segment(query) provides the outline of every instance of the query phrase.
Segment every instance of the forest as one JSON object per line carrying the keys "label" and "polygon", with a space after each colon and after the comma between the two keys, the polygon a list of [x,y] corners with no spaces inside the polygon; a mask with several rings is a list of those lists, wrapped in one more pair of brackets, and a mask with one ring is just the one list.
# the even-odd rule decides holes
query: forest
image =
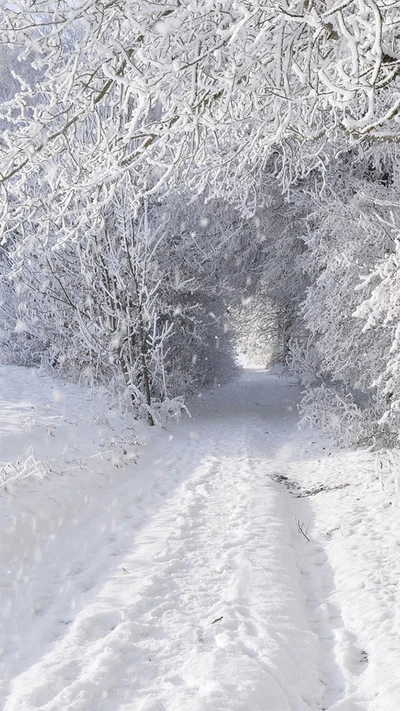
{"label": "forest", "polygon": [[9,711],[396,711],[400,708],[400,147],[400,0],[0,0],[0,710]]}
{"label": "forest", "polygon": [[262,364],[285,362],[302,383],[301,422],[324,428],[340,442],[392,445],[398,441],[400,421],[399,131],[400,109],[400,7],[391,0],[221,0],[20,0],[0,5],[1,47],[1,126],[0,149],[1,232],[0,339],[2,364],[41,366],[70,381],[104,389],[120,407],[154,424],[179,415],[189,394],[234,376],[238,346]]}

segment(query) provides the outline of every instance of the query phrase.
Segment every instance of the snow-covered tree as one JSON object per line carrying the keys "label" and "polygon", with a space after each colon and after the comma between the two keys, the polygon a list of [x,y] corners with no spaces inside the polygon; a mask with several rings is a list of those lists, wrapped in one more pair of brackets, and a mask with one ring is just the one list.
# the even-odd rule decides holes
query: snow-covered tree
{"label": "snow-covered tree", "polygon": [[[206,186],[218,197],[227,196],[246,212],[255,211],[259,177],[272,153],[279,151],[284,185],[326,161],[326,140],[370,137],[396,139],[398,111],[398,47],[396,5],[382,0],[348,0],[341,2],[314,0],[289,0],[277,5],[273,0],[226,3],[183,0],[175,4],[133,0],[103,4],[95,0],[73,5],[67,0],[22,0],[2,5],[0,19],[4,42],[20,48],[20,59],[29,60],[40,74],[40,81],[32,85],[20,78],[20,90],[3,108],[12,129],[4,132],[0,154],[0,176],[8,217],[2,222],[5,233],[27,218],[36,218],[37,230],[44,232],[51,222],[63,237],[72,238],[78,225],[98,228],[99,206],[112,197],[112,187],[126,170],[135,176],[135,197],[160,190],[177,178],[198,191]],[[33,196],[30,190],[32,180],[41,187]]]}
{"label": "snow-covered tree", "polygon": [[234,289],[229,279],[218,273],[236,251],[238,227],[231,224],[231,211],[221,205],[208,208],[201,203],[191,206],[190,217],[186,198],[173,194],[162,204],[149,202],[141,213],[135,215],[132,185],[127,181],[114,194],[114,200],[105,207],[102,230],[88,238],[83,230],[72,242],[57,243],[56,237],[42,242],[35,238],[21,251],[18,244],[9,254],[2,281],[3,305],[3,358],[23,364],[43,364],[73,378],[103,385],[127,406],[146,413],[150,423],[164,420],[166,415],[176,413],[182,405],[179,397],[227,376],[233,369],[233,351],[232,338],[227,329],[226,305]]}
{"label": "snow-covered tree", "polygon": [[[396,150],[385,151],[379,145],[367,150],[355,149],[335,161],[325,176],[323,190],[317,179],[317,189],[309,190],[309,212],[304,222],[302,238],[306,247],[300,260],[308,282],[307,295],[300,308],[305,330],[292,343],[292,366],[299,374],[307,390],[303,404],[303,421],[322,424],[341,438],[353,441],[372,436],[387,438],[389,430],[393,430],[393,421],[383,426],[389,402],[396,390],[388,375],[395,351],[395,321],[389,317],[387,284],[384,280],[385,265],[394,265],[396,247],[395,230],[398,220],[396,163]],[[304,205],[304,195],[298,193],[298,200]],[[391,274],[391,286],[393,290],[393,268],[388,267]]]}
{"label": "snow-covered tree", "polygon": [[344,413],[347,404],[370,432],[385,415],[382,397],[397,403],[395,379],[397,346],[393,305],[397,297],[396,258],[393,235],[397,228],[395,160],[399,114],[399,48],[397,4],[379,0],[285,0],[279,4],[272,0],[151,2],[147,0],[71,3],[67,0],[20,0],[0,7],[0,21],[5,54],[13,57],[1,95],[3,129],[0,149],[1,231],[16,290],[18,314],[4,308],[6,329],[14,317],[18,330],[10,338],[10,349],[27,339],[32,356],[113,384],[152,418],[158,416],[154,405],[216,376],[222,345],[226,356],[230,348],[224,334],[226,309],[253,299],[253,328],[275,330],[274,342],[286,353],[292,338],[293,365],[327,412],[329,397]]}

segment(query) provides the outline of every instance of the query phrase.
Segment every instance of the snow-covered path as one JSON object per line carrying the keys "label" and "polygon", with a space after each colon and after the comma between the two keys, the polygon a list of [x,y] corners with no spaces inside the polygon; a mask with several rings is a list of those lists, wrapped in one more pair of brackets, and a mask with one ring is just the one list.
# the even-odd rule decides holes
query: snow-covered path
{"label": "snow-covered path", "polygon": [[[31,371],[1,368],[3,407],[0,440],[8,462],[19,445],[21,453],[31,445],[24,462],[3,474],[8,481],[1,498],[0,608],[2,660],[0,708],[6,711],[248,711],[298,711],[327,708],[337,711],[394,711],[400,707],[400,683],[395,666],[400,648],[394,579],[390,597],[378,597],[379,581],[366,592],[371,573],[364,533],[349,541],[340,527],[352,527],[372,503],[360,501],[365,490],[387,519],[388,500],[370,475],[370,488],[359,489],[371,459],[318,445],[296,429],[297,386],[291,380],[249,371],[242,380],[202,397],[192,408],[193,420],[151,436],[136,465],[128,460],[129,421],[96,414],[94,405],[81,405],[82,390],[68,386],[56,388],[50,380]],[[116,469],[108,455],[97,456],[100,448],[121,451],[121,467]],[[388,646],[374,615],[390,621],[392,634]],[[359,635],[375,629],[374,647],[368,649]],[[30,402],[21,405],[21,392],[28,388]],[[361,607],[350,595],[364,595]],[[369,540],[375,551],[383,538]],[[384,654],[387,671],[380,674]],[[376,688],[379,679],[385,679],[383,688]],[[374,648],[382,659],[370,657]],[[347,501],[349,512],[340,517]],[[399,525],[390,537],[400,535]]]}

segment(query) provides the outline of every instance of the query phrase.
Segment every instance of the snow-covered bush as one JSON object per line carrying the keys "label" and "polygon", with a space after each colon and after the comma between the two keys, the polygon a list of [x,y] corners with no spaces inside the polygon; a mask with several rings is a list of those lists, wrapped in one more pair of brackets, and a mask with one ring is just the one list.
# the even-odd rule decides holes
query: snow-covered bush
{"label": "snow-covered bush", "polygon": [[308,282],[306,297],[299,309],[304,322],[304,335],[298,334],[292,345],[291,366],[298,373],[308,390],[302,405],[303,421],[327,424],[332,421],[335,434],[340,438],[340,430],[354,441],[369,435],[386,439],[394,429],[399,431],[400,421],[389,423],[388,410],[396,412],[396,384],[392,376],[396,367],[396,318],[390,305],[389,290],[394,306],[396,290],[396,253],[395,227],[400,217],[399,209],[396,205],[397,177],[392,167],[395,151],[384,151],[379,147],[365,152],[360,149],[352,153],[351,160],[346,156],[333,162],[325,177],[324,187],[311,193],[309,213],[304,222],[302,237],[306,249],[299,259]]}
{"label": "snow-covered bush", "polygon": [[105,207],[102,229],[93,234],[78,233],[73,241],[59,241],[58,236],[44,241],[32,240],[21,253],[17,246],[8,256],[8,269],[5,261],[2,284],[3,298],[3,356],[8,362],[33,365],[41,363],[73,379],[104,386],[126,406],[146,414],[150,422],[164,421],[166,416],[177,414],[182,407],[182,396],[229,376],[234,368],[232,336],[226,326],[226,302],[232,290],[228,278],[215,276],[235,249],[235,237],[230,238],[231,211],[220,205],[209,209],[201,202],[191,208],[189,224],[187,201],[174,194],[163,204],[146,206],[137,214],[132,205],[132,185],[128,182],[116,188],[113,201]]}

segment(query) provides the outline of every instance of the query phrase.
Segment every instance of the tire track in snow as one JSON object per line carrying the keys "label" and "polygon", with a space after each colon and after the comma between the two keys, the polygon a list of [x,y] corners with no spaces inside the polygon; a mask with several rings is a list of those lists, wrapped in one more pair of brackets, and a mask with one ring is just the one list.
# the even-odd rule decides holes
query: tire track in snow
{"label": "tire track in snow", "polygon": [[[368,661],[355,635],[346,629],[336,595],[335,578],[324,543],[313,536],[318,533],[315,529],[315,512],[312,504],[296,480],[295,466],[288,461],[285,479],[282,482],[288,493],[294,518],[298,526],[297,546],[299,557],[299,564],[307,600],[307,608],[312,626],[319,639],[321,648],[321,678],[326,688],[321,704],[321,711],[342,707],[340,703],[348,693],[346,678],[350,667],[353,674],[360,675],[365,672]],[[354,701],[354,705],[346,707],[355,711],[363,711]]]}

